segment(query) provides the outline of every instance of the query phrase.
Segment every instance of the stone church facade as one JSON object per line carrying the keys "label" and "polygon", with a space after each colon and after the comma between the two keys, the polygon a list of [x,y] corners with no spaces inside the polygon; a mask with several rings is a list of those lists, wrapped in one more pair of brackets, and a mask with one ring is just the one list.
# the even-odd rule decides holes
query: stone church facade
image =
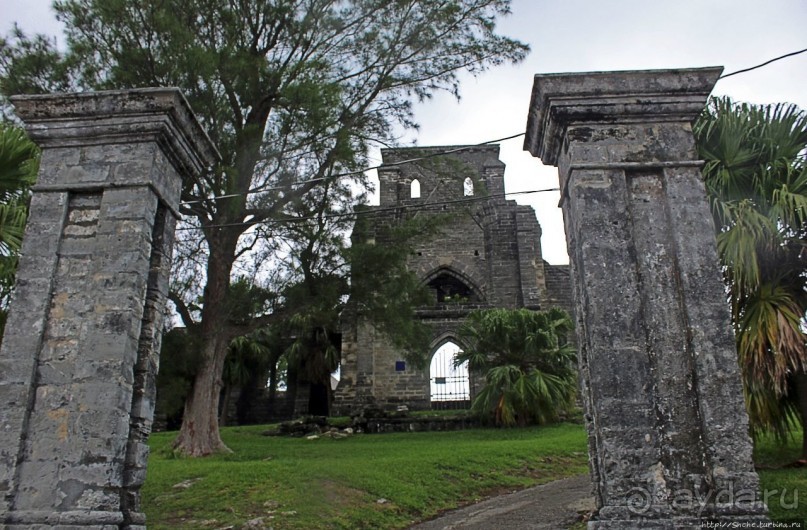
{"label": "stone church facade", "polygon": [[[572,307],[568,266],[550,265],[541,258],[541,228],[532,207],[507,200],[504,195],[504,165],[499,159],[499,146],[488,145],[389,149],[382,150],[383,165],[378,171],[380,186],[380,205],[366,208],[362,215],[372,216],[367,223],[358,222],[352,236],[354,241],[369,240],[384,245],[382,228],[416,216],[433,217],[440,227],[437,235],[422,239],[407,264],[432,291],[432,305],[418,309],[417,315],[431,328],[430,359],[443,344],[452,343],[462,347],[457,329],[472,310],[488,308],[527,308],[536,310],[556,306],[570,311]],[[391,409],[405,404],[411,411],[433,408],[429,369],[414,369],[381,332],[362,319],[343,328],[341,378],[334,394],[332,413],[344,415],[367,406]],[[483,383],[479,374],[470,374],[470,400]]]}

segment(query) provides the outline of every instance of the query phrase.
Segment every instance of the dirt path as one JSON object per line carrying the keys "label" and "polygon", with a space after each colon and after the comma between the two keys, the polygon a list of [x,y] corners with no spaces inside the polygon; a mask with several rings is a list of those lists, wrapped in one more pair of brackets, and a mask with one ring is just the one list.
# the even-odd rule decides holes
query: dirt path
{"label": "dirt path", "polygon": [[479,503],[449,512],[435,519],[414,526],[409,530],[485,530],[506,529],[510,530],[533,529],[564,529],[578,521],[581,513],[593,510],[594,502],[591,492],[590,477],[586,474],[556,481],[517,492],[488,499]]}

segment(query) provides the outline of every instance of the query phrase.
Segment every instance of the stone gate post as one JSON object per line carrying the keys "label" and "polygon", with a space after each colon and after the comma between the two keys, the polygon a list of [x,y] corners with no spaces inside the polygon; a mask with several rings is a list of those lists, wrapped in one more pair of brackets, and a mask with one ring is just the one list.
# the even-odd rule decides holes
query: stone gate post
{"label": "stone gate post", "polygon": [[590,460],[598,511],[589,529],[700,528],[701,520],[765,521],[765,507],[759,500],[758,479],[754,470],[735,345],[716,252],[714,232],[691,129],[722,69],[700,69],[539,75],[535,77],[524,149],[559,169],[563,212],[573,278],[582,391],[588,431]]}
{"label": "stone gate post", "polygon": [[42,148],[41,165],[32,200],[12,303],[0,354],[0,522],[10,529],[132,529],[145,527],[139,503],[139,490],[144,480],[154,401],[155,381],[173,239],[182,179],[196,177],[219,156],[178,89],[146,89],[129,91],[13,97],[12,102],[33,140]]}

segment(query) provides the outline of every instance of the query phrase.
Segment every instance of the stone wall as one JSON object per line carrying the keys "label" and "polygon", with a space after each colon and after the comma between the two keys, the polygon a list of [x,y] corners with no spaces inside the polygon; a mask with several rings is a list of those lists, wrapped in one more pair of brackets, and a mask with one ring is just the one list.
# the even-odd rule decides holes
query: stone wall
{"label": "stone wall", "polygon": [[[383,227],[417,216],[433,219],[440,227],[439,233],[418,243],[408,265],[427,285],[444,285],[449,291],[457,286],[467,290],[464,296],[442,300],[435,289],[433,304],[418,311],[418,317],[432,329],[431,354],[448,341],[459,343],[457,329],[471,310],[489,308],[545,308],[556,304],[569,309],[570,287],[564,265],[556,268],[542,261],[540,244],[541,230],[532,207],[519,205],[504,197],[504,165],[498,158],[499,146],[452,146],[382,150],[383,165],[379,170],[381,205],[365,209],[366,223],[359,221],[352,237],[356,240],[373,240],[377,244],[385,244]],[[340,415],[365,406],[388,408],[405,405],[411,409],[429,409],[431,405],[428,367],[417,369],[405,363],[404,355],[365,319],[354,322],[349,309],[344,320],[348,324],[343,331],[341,380],[335,394],[334,412]],[[471,374],[471,393],[483,385],[481,374]],[[415,178],[420,184],[420,198],[411,197],[411,186]],[[473,195],[466,195],[467,178],[473,183]],[[457,152],[442,157],[436,154],[462,148]],[[423,157],[413,164],[406,161]]]}

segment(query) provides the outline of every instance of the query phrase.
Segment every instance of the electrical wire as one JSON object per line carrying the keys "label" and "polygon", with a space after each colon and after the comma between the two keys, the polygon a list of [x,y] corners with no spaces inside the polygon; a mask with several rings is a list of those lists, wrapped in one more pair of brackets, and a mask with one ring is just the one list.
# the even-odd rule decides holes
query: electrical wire
{"label": "electrical wire", "polygon": [[807,48],[801,50],[782,55],[774,58],[767,61],[751,67],[739,70],[720,76],[717,80],[720,80],[736,75],[754,70],[768,65],[779,60],[801,54],[807,52]]}
{"label": "electrical wire", "polygon": [[[427,154],[419,157],[408,159],[393,163],[383,163],[375,166],[371,166],[363,169],[334,174],[326,177],[311,179],[298,183],[297,186],[305,185],[310,183],[336,179],[350,176],[362,174],[368,171],[391,167],[401,166],[437,157],[464,151],[471,149],[520,137],[525,135],[525,132],[516,134],[475,144],[464,145],[456,148]],[[282,191],[295,189],[293,185],[288,186],[270,187],[259,187],[251,189],[244,193],[222,195],[211,198],[189,201],[183,201],[179,205],[185,205],[205,202],[212,199],[215,200],[246,195],[256,193],[270,191]],[[419,149],[416,147],[409,149]]]}
{"label": "electrical wire", "polygon": [[[308,180],[293,185],[270,187],[257,187],[242,193],[220,195],[203,199],[188,201],[182,201],[179,205],[186,205],[247,195],[257,193],[272,191],[289,191],[294,190],[296,186],[301,186],[316,182],[329,180],[362,174],[372,170],[409,164],[440,156],[459,152],[477,147],[525,136],[526,132],[522,132],[501,138],[459,147],[393,163],[384,163],[362,169],[345,172]],[[754,66],[721,75],[718,79],[719,80],[758,69],[780,60],[807,52],[807,48],[776,57]]]}
{"label": "electrical wire", "polygon": [[297,222],[318,219],[328,219],[352,217],[371,215],[393,211],[421,211],[440,206],[461,203],[468,203],[487,200],[494,198],[539,193],[559,191],[559,187],[515,192],[506,192],[459,199],[417,204],[417,203],[384,207],[376,207],[358,212],[349,212],[306,216],[282,219],[273,219],[269,221],[232,223],[215,225],[180,227],[176,231],[196,230],[220,228],[250,226],[268,222],[277,223],[284,223]]}

